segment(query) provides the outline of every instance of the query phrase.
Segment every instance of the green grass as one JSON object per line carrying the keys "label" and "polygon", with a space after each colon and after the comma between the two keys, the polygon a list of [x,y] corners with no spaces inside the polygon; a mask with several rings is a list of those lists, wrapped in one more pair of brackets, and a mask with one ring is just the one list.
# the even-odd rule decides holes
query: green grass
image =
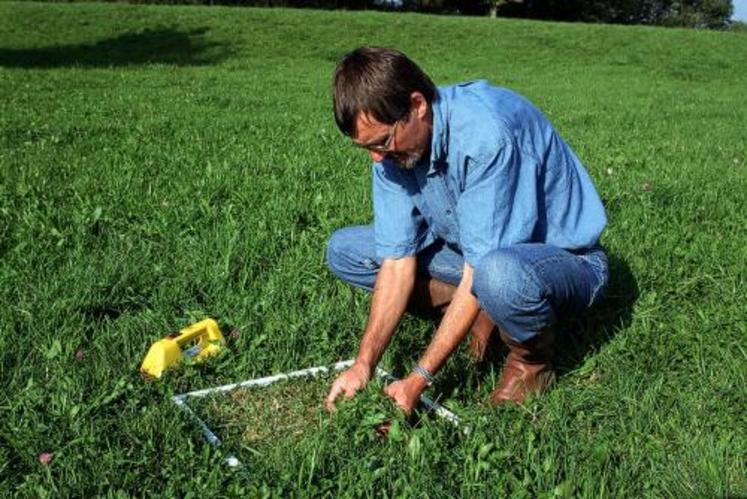
{"label": "green grass", "polygon": [[[740,33],[548,23],[399,14],[156,6],[0,3],[0,412],[0,495],[38,496],[147,495],[320,495],[582,497],[747,496],[746,298],[747,124],[747,38]],[[352,357],[366,318],[368,297],[336,282],[324,268],[325,239],[338,227],[371,220],[369,162],[340,136],[331,117],[330,74],[339,56],[360,44],[394,45],[412,56],[440,84],[481,77],[520,91],[542,108],[588,166],[607,207],[610,223],[603,240],[613,261],[610,296],[599,309],[564,326],[558,388],[524,407],[492,409],[485,403],[498,370],[477,373],[461,350],[450,362],[434,390],[474,428],[468,438],[432,417],[400,428],[387,440],[376,438],[367,423],[382,409],[369,395],[345,406],[343,416],[256,467],[230,472],[221,465],[222,453],[203,442],[197,428],[168,400],[172,394]],[[137,369],[151,342],[206,315],[218,318],[225,332],[238,328],[225,354],[201,366],[187,366],[154,383],[143,382]],[[384,361],[399,374],[415,360],[431,334],[431,325],[408,318]],[[36,461],[41,452],[55,453],[48,467]]]}
{"label": "green grass", "polygon": [[325,399],[326,391],[333,378],[321,376],[317,378],[303,378],[280,381],[266,387],[256,387],[240,388],[227,392],[219,392],[203,397],[188,398],[187,403],[229,447],[241,446],[252,452],[267,451],[276,446],[279,442],[297,444],[297,441],[320,430],[317,421],[325,419],[320,401]]}
{"label": "green grass", "polygon": [[[334,377],[320,376],[279,381],[269,386],[240,388],[227,392],[218,392],[202,397],[188,397],[185,403],[222,439],[222,445],[231,452],[238,453],[239,459],[255,473],[267,465],[268,471],[274,473],[281,456],[293,452],[297,448],[310,447],[310,442],[331,430],[330,426],[346,425],[345,430],[361,431],[366,429],[383,438],[383,428],[389,420],[401,424],[403,419],[392,402],[382,392],[383,383],[375,378],[358,397],[354,404],[338,404],[338,410],[333,414],[328,413],[320,403],[325,397]],[[362,409],[365,415],[362,419],[358,417]]]}

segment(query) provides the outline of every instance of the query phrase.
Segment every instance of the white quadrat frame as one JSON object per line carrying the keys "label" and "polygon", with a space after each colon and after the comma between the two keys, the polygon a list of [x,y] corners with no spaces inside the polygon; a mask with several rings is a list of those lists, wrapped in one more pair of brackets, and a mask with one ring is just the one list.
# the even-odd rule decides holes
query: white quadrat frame
{"label": "white quadrat frame", "polygon": [[[319,366],[225,385],[174,395],[171,400],[198,424],[207,442],[216,447],[220,447],[222,443],[219,437],[207,424],[186,402],[191,398],[204,397],[209,395],[227,393],[237,389],[266,387],[279,381],[300,378],[314,377],[331,372],[336,372],[349,367],[354,363],[353,359],[336,363],[331,366]],[[426,409],[460,429],[465,435],[470,433],[469,427],[462,425],[458,416],[427,396],[421,395],[420,402]],[[224,462],[231,468],[239,467],[242,463],[235,455],[228,453]],[[377,366],[376,373],[378,377],[388,382],[396,381],[396,378],[386,371]]]}

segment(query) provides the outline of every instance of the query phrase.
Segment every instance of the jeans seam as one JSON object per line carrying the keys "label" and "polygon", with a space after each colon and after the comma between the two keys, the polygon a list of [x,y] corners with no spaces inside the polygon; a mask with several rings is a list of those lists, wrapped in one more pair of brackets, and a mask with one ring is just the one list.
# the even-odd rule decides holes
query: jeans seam
{"label": "jeans seam", "polygon": [[598,278],[599,282],[593,289],[588,303],[587,304],[587,308],[593,305],[601,291],[606,287],[608,279],[608,272],[605,272],[604,266],[595,264],[596,258],[593,258],[588,255],[577,255],[590,269],[594,275],[594,276]]}
{"label": "jeans seam", "polygon": [[587,308],[592,306],[596,299],[598,294],[604,284],[602,280],[599,285],[594,288],[591,294],[589,302],[587,304]]}
{"label": "jeans seam", "polygon": [[[558,258],[554,256],[550,257],[546,257],[529,265],[530,272],[528,272],[537,287],[542,290],[541,300],[546,300],[549,293],[544,277],[540,275],[541,273],[537,267],[542,263],[552,260],[557,260]],[[532,301],[535,298],[527,295],[526,290],[529,285],[529,279],[526,280],[520,292],[520,296],[528,301]],[[538,316],[532,316],[532,328],[534,332],[539,332],[541,328],[540,322]]]}
{"label": "jeans seam", "polygon": [[605,276],[600,274],[598,277],[600,277],[598,285],[593,288],[589,302],[586,307],[592,306],[596,300],[601,291],[606,288],[607,283],[607,279],[605,279]]}

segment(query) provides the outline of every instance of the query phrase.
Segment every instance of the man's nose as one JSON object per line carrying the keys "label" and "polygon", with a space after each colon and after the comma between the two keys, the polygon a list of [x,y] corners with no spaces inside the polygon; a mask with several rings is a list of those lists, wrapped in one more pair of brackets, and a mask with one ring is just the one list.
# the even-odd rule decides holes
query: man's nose
{"label": "man's nose", "polygon": [[369,150],[369,155],[373,161],[378,162],[382,162],[386,156],[386,153],[378,151],[375,151]]}

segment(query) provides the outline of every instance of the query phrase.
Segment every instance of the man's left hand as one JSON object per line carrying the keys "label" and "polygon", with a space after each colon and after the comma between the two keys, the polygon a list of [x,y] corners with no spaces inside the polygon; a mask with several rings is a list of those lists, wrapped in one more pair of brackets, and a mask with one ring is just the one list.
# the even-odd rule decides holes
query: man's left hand
{"label": "man's left hand", "polygon": [[418,403],[420,394],[424,391],[427,385],[424,379],[417,375],[411,375],[404,379],[391,383],[384,388],[385,394],[394,400],[397,406],[405,412],[408,416]]}

